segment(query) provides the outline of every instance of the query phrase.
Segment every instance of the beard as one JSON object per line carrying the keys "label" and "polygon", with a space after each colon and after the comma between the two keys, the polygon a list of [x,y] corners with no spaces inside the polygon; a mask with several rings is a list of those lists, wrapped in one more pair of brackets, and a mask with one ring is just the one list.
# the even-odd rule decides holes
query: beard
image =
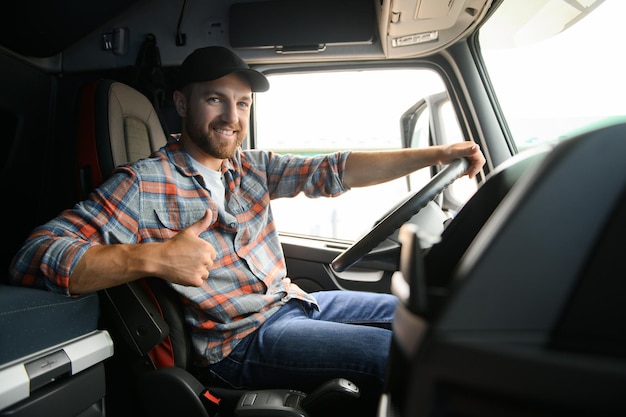
{"label": "beard", "polygon": [[[239,125],[235,127],[223,124],[215,123],[211,123],[207,126],[203,126],[195,123],[193,117],[188,117],[187,123],[187,133],[192,142],[205,153],[217,159],[229,159],[233,157],[235,153],[242,145],[246,135]],[[235,130],[235,136],[231,138],[225,139],[214,129]]]}

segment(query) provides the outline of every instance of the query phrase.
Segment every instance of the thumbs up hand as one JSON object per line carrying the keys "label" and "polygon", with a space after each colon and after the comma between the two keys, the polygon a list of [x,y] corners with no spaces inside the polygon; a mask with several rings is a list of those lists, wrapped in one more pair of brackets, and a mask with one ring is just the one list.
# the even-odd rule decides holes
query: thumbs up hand
{"label": "thumbs up hand", "polygon": [[212,269],[217,252],[211,244],[199,237],[201,233],[208,229],[212,221],[212,217],[211,213],[208,209],[204,216],[195,223],[182,230],[175,236],[171,239],[163,243],[164,255],[161,266],[162,273],[160,274],[162,278],[175,283],[190,286],[200,286],[209,276],[210,270]]}

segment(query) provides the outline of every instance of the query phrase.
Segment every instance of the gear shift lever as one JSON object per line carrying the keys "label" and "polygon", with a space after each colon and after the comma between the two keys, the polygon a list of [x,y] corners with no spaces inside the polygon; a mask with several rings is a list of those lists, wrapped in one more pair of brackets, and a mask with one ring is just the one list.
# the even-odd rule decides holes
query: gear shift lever
{"label": "gear shift lever", "polygon": [[311,411],[315,409],[321,408],[326,404],[333,401],[340,401],[346,398],[356,398],[360,397],[360,390],[354,383],[344,378],[337,378],[327,382],[309,394],[301,401],[300,406],[304,411]]}

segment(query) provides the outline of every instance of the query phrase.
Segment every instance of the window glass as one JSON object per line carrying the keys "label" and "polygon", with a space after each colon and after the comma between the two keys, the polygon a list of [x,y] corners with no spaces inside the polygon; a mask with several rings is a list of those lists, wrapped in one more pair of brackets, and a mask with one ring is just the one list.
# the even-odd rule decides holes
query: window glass
{"label": "window glass", "polygon": [[626,62],[623,58],[623,42],[626,37],[626,26],[622,23],[626,12],[626,2],[619,0],[590,0],[575,2],[549,0],[541,2],[504,2],[481,30],[479,39],[484,60],[492,83],[516,145],[520,151],[539,144],[559,141],[584,127],[626,115],[626,85],[624,78]]}
{"label": "window glass", "polygon": [[[400,118],[404,112],[424,97],[445,91],[444,85],[439,75],[429,70],[393,69],[359,70],[269,75],[270,91],[255,95],[256,147],[277,152],[309,155],[344,150],[378,150],[402,147]],[[272,206],[279,231],[326,238],[354,240],[370,229],[378,219],[408,192],[408,181],[403,178],[380,185],[353,189],[339,197],[311,199],[301,195],[294,198],[273,200]],[[428,146],[428,115],[420,122],[412,146]],[[412,182],[411,186],[418,189],[430,178],[426,168],[419,179]]]}

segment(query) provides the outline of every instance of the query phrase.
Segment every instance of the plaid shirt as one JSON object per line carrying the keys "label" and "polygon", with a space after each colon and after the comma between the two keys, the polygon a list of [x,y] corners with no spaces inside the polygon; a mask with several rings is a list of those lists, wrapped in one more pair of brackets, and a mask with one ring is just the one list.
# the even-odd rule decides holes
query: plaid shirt
{"label": "plaid shirt", "polygon": [[274,198],[294,196],[301,192],[310,197],[339,195],[346,190],[342,182],[347,152],[309,157],[302,157],[255,150],[241,151],[234,158],[223,163],[222,170],[226,186],[226,212],[219,210],[206,187],[202,176],[194,169],[190,159],[178,142],[172,141],[149,158],[118,168],[115,174],[86,199],[34,231],[15,258],[11,268],[12,281],[16,284],[34,286],[69,295],[69,277],[84,252],[92,245],[123,243],[158,242],[172,238],[181,230],[199,220],[209,207],[214,217],[210,228],[199,236],[215,246],[217,257],[209,278],[198,288],[171,284],[183,298],[186,306],[186,320],[191,326],[194,347],[205,363],[215,363],[227,356],[240,340],[254,331],[283,304],[294,298],[316,307],[315,299],[290,282],[269,203]]}

